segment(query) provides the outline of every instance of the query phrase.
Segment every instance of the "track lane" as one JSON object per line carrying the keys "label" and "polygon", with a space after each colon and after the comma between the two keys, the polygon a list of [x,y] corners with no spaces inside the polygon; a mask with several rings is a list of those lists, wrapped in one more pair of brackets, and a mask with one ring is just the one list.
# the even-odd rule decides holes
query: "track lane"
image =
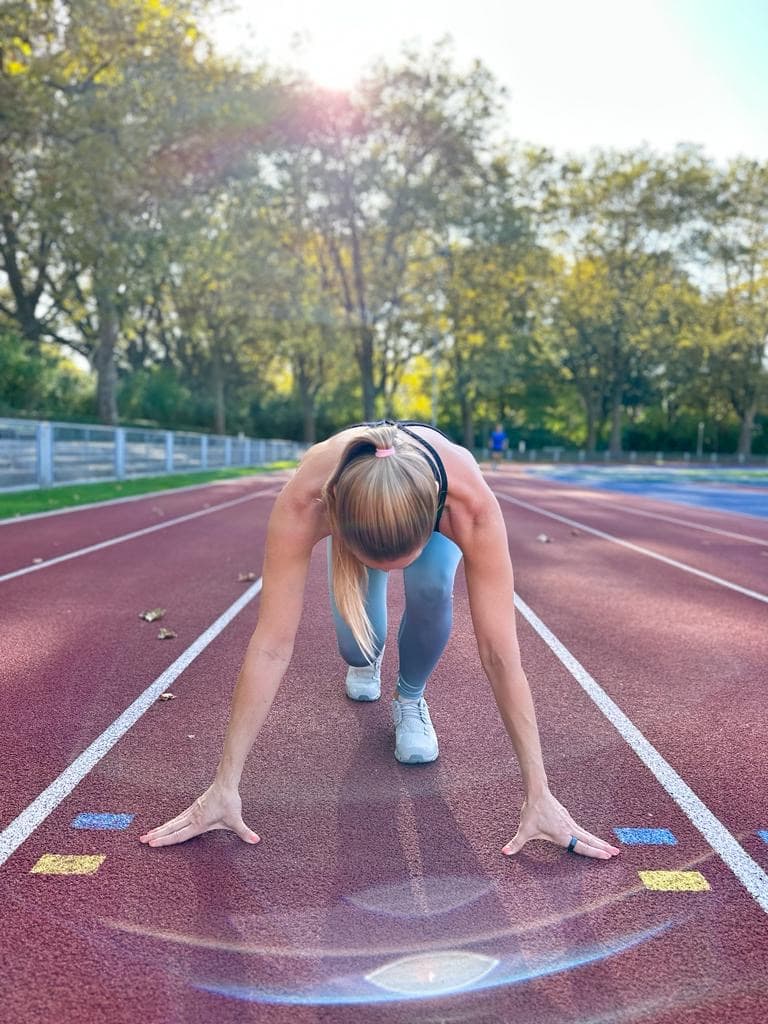
{"label": "track lane", "polygon": [[[621,542],[635,544],[659,555],[680,562],[689,569],[710,574],[761,595],[763,600],[768,601],[768,537],[764,545],[738,539],[696,530],[683,525],[625,514],[621,505],[597,506],[579,495],[563,494],[554,497],[550,493],[538,494],[535,489],[524,487],[496,486],[496,494],[504,496],[502,500],[510,500],[533,506],[532,511],[539,515],[543,533],[550,534],[556,527],[577,530],[583,527],[601,531]],[[560,516],[573,522],[563,524],[552,516]]]}
{"label": "track lane", "polygon": [[148,495],[123,503],[69,510],[41,519],[4,521],[0,526],[0,575],[33,565],[35,559],[52,559],[94,544],[104,542],[129,532],[152,527],[176,517],[191,514],[275,486],[281,486],[287,478],[287,473],[259,474],[252,477],[218,481],[194,490],[169,491],[156,495]]}
{"label": "track lane", "polygon": [[[704,1024],[717,1019],[758,1024],[765,995],[765,952],[753,942],[766,919],[525,621],[519,627],[524,661],[539,709],[543,746],[553,789],[585,824],[603,832],[615,825],[669,827],[680,840],[676,848],[627,849],[614,862],[587,862],[538,843],[511,861],[498,852],[512,833],[521,793],[513,755],[478,663],[462,575],[457,579],[456,629],[428,694],[442,744],[440,761],[419,771],[393,761],[387,704],[357,705],[343,698],[343,669],[332,641],[322,544],[313,561],[295,658],[247,767],[243,788],[246,819],[264,838],[252,848],[230,835],[212,834],[178,848],[151,850],[138,844],[138,835],[184,805],[208,783],[220,751],[230,690],[252,627],[243,614],[188,668],[178,700],[147,714],[8,863],[0,874],[6,922],[15,929],[9,1007],[17,1024],[26,1024],[47,997],[65,1024],[92,1020],[92,1007],[102,1007],[111,1021],[184,1022],[408,1022],[524,1020],[536,1024],[615,1019]],[[420,1001],[339,1006],[339,978],[347,978],[345,993],[378,994],[363,975],[402,956],[427,950],[461,950],[498,960],[499,987]],[[43,852],[101,852],[108,858],[98,875],[82,879],[28,876],[29,868]],[[640,889],[636,871],[653,867],[701,869],[714,888],[703,894],[650,893]],[[67,829],[76,812],[109,809],[138,815],[127,834],[82,833]],[[310,1006],[264,1002],[304,992]],[[391,646],[384,662],[389,691],[396,666]],[[395,586],[392,628],[402,599]]]}
{"label": "track lane", "polygon": [[[724,510],[708,507],[684,504],[658,498],[650,494],[629,493],[590,486],[586,481],[571,482],[559,481],[537,476],[515,469],[498,472],[482,471],[491,485],[512,483],[516,487],[534,487],[537,494],[570,495],[587,500],[597,505],[624,509],[638,507],[654,511],[662,515],[728,529],[739,529],[750,535],[768,541],[768,518],[742,514],[735,510]],[[765,488],[761,488],[759,493],[765,493]]]}
{"label": "track lane", "polygon": [[[260,570],[268,515],[275,493],[266,493],[242,505],[156,533],[2,584],[4,630],[0,643],[0,770],[14,783],[0,791],[0,823],[7,824],[174,660],[176,656],[249,586],[237,580],[240,572]],[[140,612],[159,606],[168,610],[161,622],[148,623],[139,619]],[[176,631],[178,638],[160,642],[156,636],[161,625]]]}
{"label": "track lane", "polygon": [[743,755],[766,748],[768,725],[763,710],[766,614],[762,604],[585,533],[574,537],[569,528],[553,522],[551,545],[536,542],[543,519],[531,511],[503,503],[518,591],[571,651],[700,796],[737,836],[744,835],[747,851],[764,865],[767,847],[753,834],[765,812],[763,760]]}

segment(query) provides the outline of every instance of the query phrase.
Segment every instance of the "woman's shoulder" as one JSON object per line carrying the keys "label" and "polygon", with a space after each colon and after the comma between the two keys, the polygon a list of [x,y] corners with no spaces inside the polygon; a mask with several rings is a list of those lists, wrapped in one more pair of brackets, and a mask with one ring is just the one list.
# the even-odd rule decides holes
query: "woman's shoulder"
{"label": "woman's shoulder", "polygon": [[311,445],[304,453],[295,472],[283,490],[283,494],[298,506],[310,507],[321,499],[323,487],[335,469],[346,442],[343,431],[324,440]]}

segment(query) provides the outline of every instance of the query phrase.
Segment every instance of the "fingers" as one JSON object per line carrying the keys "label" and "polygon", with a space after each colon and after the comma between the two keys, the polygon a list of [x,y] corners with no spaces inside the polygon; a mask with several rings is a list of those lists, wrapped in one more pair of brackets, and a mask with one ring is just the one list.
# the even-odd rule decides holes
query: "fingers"
{"label": "fingers", "polygon": [[521,824],[515,835],[502,850],[502,853],[507,856],[512,856],[518,853],[531,838],[534,838],[534,835],[527,832]]}
{"label": "fingers", "polygon": [[157,836],[149,840],[148,843],[151,847],[161,847],[178,844],[200,833],[193,825],[188,825],[173,832]]}
{"label": "fingers", "polygon": [[[596,836],[577,826],[575,826],[571,834],[578,839],[577,846],[574,852],[579,852],[578,848],[580,845],[590,849],[599,851],[605,855],[604,860],[620,854],[621,850]],[[588,854],[593,856],[596,854]]]}
{"label": "fingers", "polygon": [[260,837],[240,818],[231,822],[219,821],[208,824],[194,821],[190,809],[161,826],[151,830],[140,837],[141,842],[152,847],[161,847],[180,843],[208,831],[219,829],[226,829],[234,832],[245,842],[254,845],[260,842]]}
{"label": "fingers", "polygon": [[573,836],[577,841],[571,852],[579,855],[597,859],[609,859],[621,853],[620,849],[602,840],[576,825],[568,836],[561,836],[558,829],[558,838],[540,831],[529,831],[521,825],[514,837],[503,847],[502,853],[507,856],[512,856],[516,854],[532,839],[541,839],[555,843],[567,850]]}
{"label": "fingers", "polygon": [[232,830],[244,841],[250,844],[255,844],[260,842],[260,837],[240,819],[234,826],[231,826]]}
{"label": "fingers", "polygon": [[147,844],[152,844],[153,841],[174,833],[189,824],[191,820],[191,814],[192,808],[189,808],[169,821],[149,831],[140,837],[140,841]]}
{"label": "fingers", "polygon": [[[573,848],[572,852],[581,856],[598,859],[610,859],[613,855],[606,850],[602,849],[588,841],[577,838],[577,842]],[[565,845],[567,850],[569,847],[570,839]]]}

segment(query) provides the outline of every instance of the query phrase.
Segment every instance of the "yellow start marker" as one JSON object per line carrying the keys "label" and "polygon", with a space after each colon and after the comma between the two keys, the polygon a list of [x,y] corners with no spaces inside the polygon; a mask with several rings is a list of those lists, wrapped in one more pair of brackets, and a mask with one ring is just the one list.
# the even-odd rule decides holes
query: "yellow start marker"
{"label": "yellow start marker", "polygon": [[647,889],[658,891],[707,891],[711,888],[705,877],[699,871],[639,871],[638,873],[643,883]]}
{"label": "yellow start marker", "polygon": [[41,857],[29,873],[34,873],[54,875],[85,875],[97,872],[102,863],[106,859],[106,855],[62,855],[46,854]]}

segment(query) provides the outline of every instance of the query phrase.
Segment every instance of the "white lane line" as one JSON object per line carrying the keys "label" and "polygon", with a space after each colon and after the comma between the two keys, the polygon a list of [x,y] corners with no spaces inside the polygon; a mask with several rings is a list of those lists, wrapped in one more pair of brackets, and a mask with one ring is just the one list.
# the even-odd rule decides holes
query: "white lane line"
{"label": "white lane line", "polygon": [[8,526],[27,522],[38,519],[78,512],[95,508],[100,508],[120,504],[187,492],[215,486],[230,484],[242,481],[247,481],[256,477],[263,479],[267,476],[273,479],[285,470],[279,470],[266,473],[255,473],[251,476],[226,478],[177,488],[172,488],[74,506],[64,508],[0,519],[0,527]]}
{"label": "white lane line", "polygon": [[662,555],[647,548],[639,546],[575,520],[568,518],[513,497],[501,491],[495,491],[496,496],[505,500],[540,514],[617,544],[644,555],[704,579],[762,602],[768,604],[768,595],[757,592]]}
{"label": "white lane line", "polygon": [[763,910],[768,914],[768,876],[743,848],[731,833],[709,809],[586,670],[519,596],[515,595],[516,607],[547,644],[553,652],[671,797],[714,851],[751,894]]}
{"label": "white lane line", "polygon": [[136,723],[158,698],[224,629],[241,610],[260,593],[262,582],[261,577],[194,641],[119,717],[12,822],[0,834],[0,865],[2,865],[74,789],[130,728]]}
{"label": "white lane line", "polygon": [[76,558],[143,536],[204,516],[218,512],[275,492],[274,485],[267,488],[228,502],[182,516],[96,544],[29,566],[10,572],[0,576],[0,583]]}
{"label": "white lane line", "polygon": [[713,527],[687,520],[635,508],[609,501],[602,502],[593,497],[585,497],[579,493],[578,500],[592,504],[600,508],[662,520],[676,525],[680,525],[755,544],[768,548],[768,538],[763,539],[749,536],[741,533]]}

